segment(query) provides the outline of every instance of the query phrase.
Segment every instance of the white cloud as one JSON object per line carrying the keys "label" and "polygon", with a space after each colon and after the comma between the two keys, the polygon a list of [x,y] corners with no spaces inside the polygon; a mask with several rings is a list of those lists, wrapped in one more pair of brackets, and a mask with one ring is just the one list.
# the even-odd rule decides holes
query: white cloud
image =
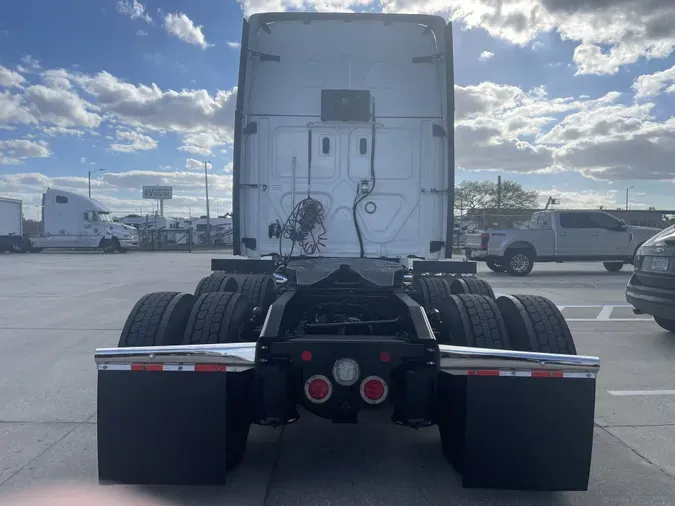
{"label": "white cloud", "polygon": [[157,142],[149,136],[140,133],[136,131],[122,130],[118,130],[116,133],[117,142],[110,145],[110,150],[125,153],[133,153],[139,151],[145,151],[157,148]]}
{"label": "white cloud", "polygon": [[203,169],[204,165],[203,161],[193,159],[191,158],[187,158],[185,166],[186,170],[199,170]]}
{"label": "white cloud", "polygon": [[144,37],[148,35],[148,32],[139,29],[139,30],[136,31],[137,36],[142,37]]}
{"label": "white cloud", "polygon": [[69,135],[79,137],[83,136],[85,132],[81,130],[57,126],[58,127],[44,127],[40,130],[45,134],[51,136]]}
{"label": "white cloud", "polygon": [[18,139],[14,140],[0,140],[0,165],[5,164],[17,164],[28,158],[45,158],[51,155],[46,142],[42,141],[35,142],[27,139]]}
{"label": "white cloud", "polygon": [[119,0],[117,3],[117,10],[120,14],[124,14],[129,16],[133,20],[137,19],[141,19],[147,23],[151,23],[152,19],[146,11],[145,6],[136,0],[132,0],[131,2],[127,0]]}
{"label": "white cloud", "polygon": [[17,70],[22,73],[34,72],[39,70],[41,67],[41,63],[38,59],[34,59],[29,53],[21,58],[22,64],[17,66]]}
{"label": "white cloud", "polygon": [[19,87],[26,81],[24,77],[19,73],[0,65],[0,86],[9,87]]}
{"label": "white cloud", "polygon": [[208,44],[202,31],[203,26],[195,26],[193,22],[188,16],[183,13],[174,14],[170,13],[164,17],[164,26],[167,32],[177,37],[187,43],[200,46],[203,50],[213,45]]}
{"label": "white cloud", "polygon": [[102,117],[94,111],[96,107],[80,97],[74,92],[61,88],[51,88],[44,85],[33,85],[26,89],[25,98],[34,117],[39,118],[40,122],[49,123],[59,126],[68,127],[77,127],[94,128],[100,125]]}
{"label": "white cloud", "polygon": [[85,164],[86,162],[86,157],[82,157],[81,156],[80,161],[81,164]]}
{"label": "white cloud", "polygon": [[4,126],[9,127],[13,124],[26,124],[37,123],[36,119],[28,108],[26,103],[22,96],[5,91],[0,90],[0,126]]}
{"label": "white cloud", "polygon": [[230,48],[236,49],[240,49],[241,47],[241,43],[237,41],[228,41],[227,44]]}
{"label": "white cloud", "polygon": [[178,149],[184,152],[197,155],[208,156],[213,153],[213,148],[230,143],[232,140],[230,132],[224,129],[214,129],[214,130],[192,133],[185,135],[183,144]]}
{"label": "white cloud", "polygon": [[675,92],[675,66],[663,71],[653,73],[653,74],[642,75],[637,78],[633,84],[633,88],[636,92],[636,98],[652,97],[661,94],[664,90],[667,92]]}
{"label": "white cloud", "polygon": [[105,71],[93,76],[78,74],[71,78],[97,101],[98,106],[109,115],[113,115],[120,121],[134,127],[140,127],[148,130],[193,133],[208,131],[214,128],[223,130],[228,139],[232,139],[233,118],[236,99],[236,90],[219,90],[213,97],[205,90],[163,90],[153,83],[150,87],[144,84],[136,85],[122,80]]}
{"label": "white cloud", "polygon": [[494,58],[495,54],[492,52],[488,51],[484,51],[480,54],[479,59],[481,61],[487,61],[493,58]]}

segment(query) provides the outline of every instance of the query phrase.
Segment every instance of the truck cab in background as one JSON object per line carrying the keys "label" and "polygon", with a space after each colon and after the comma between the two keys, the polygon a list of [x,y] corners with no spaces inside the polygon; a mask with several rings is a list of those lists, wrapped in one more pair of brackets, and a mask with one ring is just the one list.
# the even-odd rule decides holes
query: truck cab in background
{"label": "truck cab in background", "polygon": [[88,248],[103,249],[108,252],[125,252],[129,250],[138,248],[138,233],[133,227],[120,223],[114,222],[110,211],[100,201],[72,192],[55,189],[49,189],[42,195],[42,219],[38,235],[24,236],[23,247],[24,251],[38,252],[46,248]]}

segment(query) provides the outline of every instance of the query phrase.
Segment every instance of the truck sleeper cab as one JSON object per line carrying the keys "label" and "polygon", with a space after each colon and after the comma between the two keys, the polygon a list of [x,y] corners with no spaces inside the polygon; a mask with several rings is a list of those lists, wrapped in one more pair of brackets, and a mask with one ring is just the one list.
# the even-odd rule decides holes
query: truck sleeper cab
{"label": "truck sleeper cab", "polygon": [[138,232],[132,227],[119,223],[114,222],[109,209],[97,200],[73,192],[57,189],[49,189],[42,195],[42,221],[40,225],[40,234],[25,237],[25,250],[34,251],[49,248],[99,248],[109,251],[116,251],[125,252],[131,249],[138,249]]}

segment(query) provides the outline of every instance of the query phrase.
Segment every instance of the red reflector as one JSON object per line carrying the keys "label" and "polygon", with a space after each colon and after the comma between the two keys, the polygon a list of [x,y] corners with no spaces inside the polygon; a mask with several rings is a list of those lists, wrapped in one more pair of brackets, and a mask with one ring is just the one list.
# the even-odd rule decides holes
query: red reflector
{"label": "red reflector", "polygon": [[195,369],[194,367],[195,372],[226,372],[226,366],[221,364],[195,364]]}
{"label": "red reflector", "polygon": [[469,376],[499,376],[500,374],[499,370],[471,370],[467,372]]}
{"label": "red reflector", "polygon": [[301,353],[301,359],[304,361],[311,361],[312,359],[312,354],[311,352],[306,350]]}
{"label": "red reflector", "polygon": [[327,397],[329,393],[330,388],[328,383],[325,379],[317,378],[310,382],[307,388],[308,395],[313,399],[317,400],[321,400]]}
{"label": "red reflector", "polygon": [[563,372],[558,371],[554,372],[540,371],[532,371],[531,376],[531,377],[548,378],[562,378],[563,376]]}
{"label": "red reflector", "polygon": [[365,397],[370,400],[373,401],[379,400],[384,394],[385,390],[384,384],[380,380],[371,379],[364,384],[363,391]]}
{"label": "red reflector", "polygon": [[163,364],[131,364],[131,370],[134,371],[144,371],[142,370],[151,371],[162,371],[163,369]]}
{"label": "red reflector", "polygon": [[380,360],[383,362],[390,362],[391,360],[391,356],[389,352],[383,351],[380,355]]}

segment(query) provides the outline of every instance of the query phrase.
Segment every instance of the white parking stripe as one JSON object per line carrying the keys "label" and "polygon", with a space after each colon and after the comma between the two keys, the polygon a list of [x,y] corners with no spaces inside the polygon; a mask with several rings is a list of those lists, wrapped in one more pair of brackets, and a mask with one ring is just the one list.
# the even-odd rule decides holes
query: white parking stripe
{"label": "white parking stripe", "polygon": [[612,318],[608,319],[590,318],[572,318],[566,317],[564,321],[571,322],[654,322],[653,318]]}
{"label": "white parking stripe", "polygon": [[612,312],[614,308],[615,307],[610,305],[606,305],[602,307],[602,308],[596,319],[601,320],[609,320],[611,317]]}
{"label": "white parking stripe", "polygon": [[616,396],[650,396],[671,395],[675,395],[675,390],[621,390],[617,391],[608,391],[609,394]]}

